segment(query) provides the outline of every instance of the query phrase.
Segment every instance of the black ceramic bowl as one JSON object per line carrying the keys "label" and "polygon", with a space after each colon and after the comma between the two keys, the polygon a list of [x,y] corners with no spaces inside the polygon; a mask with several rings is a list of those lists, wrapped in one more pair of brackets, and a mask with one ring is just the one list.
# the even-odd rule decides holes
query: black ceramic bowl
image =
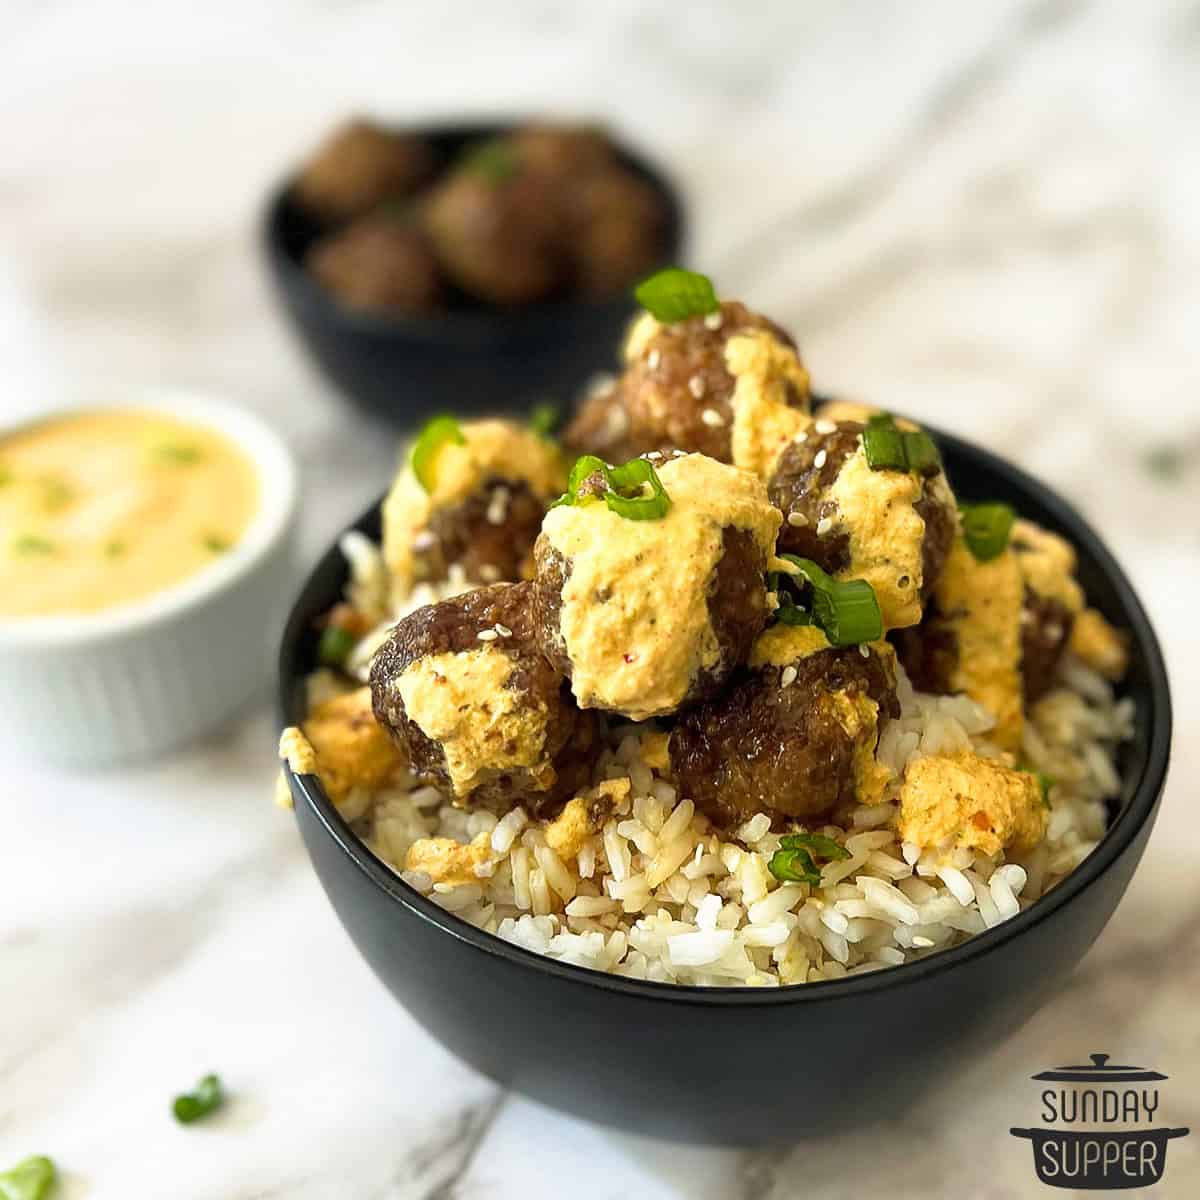
{"label": "black ceramic bowl", "polygon": [[[1170,700],[1163,658],[1143,607],[1101,540],[1062,499],[1010,464],[957,438],[938,435],[948,469],[962,499],[1007,499],[1021,513],[1067,536],[1079,550],[1079,576],[1091,602],[1131,635],[1131,668],[1124,691],[1136,701],[1136,733],[1120,755],[1124,787],[1101,846],[1052,892],[1017,917],[958,946],[911,964],[841,980],[774,989],[707,989],[627,980],[548,960],[476,929],[410,889],[349,831],[312,775],[290,777],[300,829],[321,881],[347,931],[384,984],[437,1039],[487,1075],[554,1106],[635,1131],[715,1143],[751,1143],[799,1137],[894,1112],[896,1094],[936,1083],[1024,1023],[1063,981],[1112,916],[1144,851],[1155,817],[1167,768],[1171,726]],[[281,649],[281,706],[286,724],[300,720],[303,676],[315,665],[314,618],[337,600],[347,572],[335,547],[318,564],[291,614]],[[355,525],[373,538],[380,532],[377,509]]]}
{"label": "black ceramic bowl", "polygon": [[[522,307],[498,308],[463,300],[437,315],[409,315],[355,310],[345,307],[303,269],[303,255],[323,229],[294,204],[289,180],[274,195],[265,214],[265,252],[281,300],[301,340],[328,378],[354,403],[393,424],[409,425],[440,410],[462,414],[522,411],[538,400],[570,400],[599,364],[615,363],[617,347],[635,306],[629,291],[605,298],[567,298]],[[684,218],[678,194],[664,176],[631,151],[618,145],[618,160],[660,192],[666,212],[661,265],[679,262],[683,258]],[[450,161],[464,145],[499,134],[519,122],[449,125],[417,131],[428,139],[440,161]]]}

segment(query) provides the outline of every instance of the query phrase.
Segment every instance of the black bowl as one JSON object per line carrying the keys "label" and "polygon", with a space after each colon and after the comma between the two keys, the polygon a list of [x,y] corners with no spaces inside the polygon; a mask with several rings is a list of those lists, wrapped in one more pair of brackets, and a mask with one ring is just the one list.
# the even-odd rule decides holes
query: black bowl
{"label": "black bowl", "polygon": [[[1002,499],[1071,540],[1079,551],[1079,575],[1091,603],[1131,635],[1131,669],[1123,691],[1136,701],[1136,733],[1120,754],[1124,787],[1101,845],[1046,897],[1004,924],[921,961],[857,977],[775,989],[708,989],[628,980],[548,960],[472,927],[413,891],[361,843],[338,815],[314,776],[289,777],[302,836],[327,894],[361,953],[397,999],[447,1047],[491,1077],[554,1106],[631,1130],[712,1143],[746,1144],[802,1136],[893,1113],[900,1082],[906,1095],[938,1081],[1026,1021],[1064,980],[1112,916],[1144,851],[1155,818],[1168,764],[1172,710],[1163,658],[1144,609],[1102,541],[1064,500],[1012,465],[955,437],[938,435],[949,473],[964,500]],[[291,614],[281,649],[280,701],[285,724],[302,717],[302,679],[315,663],[314,619],[338,599],[347,572],[336,547],[320,561]],[[378,510],[373,508],[355,527],[378,537]]]}
{"label": "black bowl", "polygon": [[[410,315],[354,310],[344,306],[303,268],[303,256],[323,228],[294,204],[289,180],[275,192],[266,213],[264,236],[267,259],[281,300],[301,340],[331,382],[363,409],[392,423],[406,425],[441,410],[459,414],[523,411],[536,401],[570,399],[599,364],[616,362],[616,349],[635,307],[629,291],[603,298],[566,298],[522,307],[498,308],[462,300],[438,315]],[[627,148],[617,145],[619,161],[659,191],[666,209],[661,266],[682,261],[685,220],[678,194],[664,176]],[[428,139],[440,161],[450,161],[466,144],[500,134],[516,122],[455,125],[415,130]]]}

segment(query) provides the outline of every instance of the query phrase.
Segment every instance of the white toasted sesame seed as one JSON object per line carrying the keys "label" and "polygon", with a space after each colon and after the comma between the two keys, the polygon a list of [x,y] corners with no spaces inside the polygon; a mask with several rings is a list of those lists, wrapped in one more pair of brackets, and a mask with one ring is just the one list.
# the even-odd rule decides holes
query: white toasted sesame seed
{"label": "white toasted sesame seed", "polygon": [[485,582],[495,582],[499,580],[501,576],[501,572],[498,566],[490,563],[484,563],[479,566],[478,571],[481,580]]}
{"label": "white toasted sesame seed", "polygon": [[506,517],[510,495],[510,490],[502,485],[497,487],[490,501],[486,514],[486,518],[489,524],[498,525],[502,524]]}
{"label": "white toasted sesame seed", "polygon": [[647,365],[652,370],[657,369],[661,361],[661,353],[659,349],[655,348],[650,351],[647,356]]}
{"label": "white toasted sesame seed", "polygon": [[792,685],[796,680],[798,673],[796,667],[788,665],[783,671],[781,675],[780,684],[782,688],[786,688]]}
{"label": "white toasted sesame seed", "polygon": [[808,435],[806,431],[800,431],[794,437],[793,441],[798,444],[802,444],[806,442],[808,438]]}
{"label": "white toasted sesame seed", "polygon": [[498,635],[495,629],[487,629],[480,631],[477,635],[477,639],[485,642],[489,642],[497,639]]}
{"label": "white toasted sesame seed", "polygon": [[701,414],[701,418],[704,424],[712,428],[717,428],[725,425],[725,420],[717,410],[712,408],[705,408]]}
{"label": "white toasted sesame seed", "polygon": [[688,382],[688,387],[691,394],[694,398],[699,399],[704,395],[706,390],[704,381],[702,377],[698,375],[693,375]]}
{"label": "white toasted sesame seed", "polygon": [[814,427],[815,432],[822,435],[828,435],[836,432],[837,428],[835,423],[826,419],[820,419],[815,422]]}
{"label": "white toasted sesame seed", "polygon": [[493,627],[500,638],[507,638],[512,636],[512,630],[508,627],[500,623],[498,623]]}
{"label": "white toasted sesame seed", "polygon": [[858,648],[860,655],[864,658],[870,658],[870,651],[868,646],[864,643],[860,643]]}
{"label": "white toasted sesame seed", "polygon": [[832,518],[824,517],[819,520],[816,526],[816,532],[818,536],[823,536],[831,530],[833,526]]}
{"label": "white toasted sesame seed", "polygon": [[704,324],[707,329],[714,331],[721,328],[723,321],[723,314],[719,311],[705,315]]}
{"label": "white toasted sesame seed", "polygon": [[687,452],[677,449],[672,451],[672,457],[677,458],[687,457]]}
{"label": "white toasted sesame seed", "polygon": [[605,434],[608,440],[614,441],[623,436],[628,431],[629,423],[629,416],[623,407],[615,405],[608,409],[605,418]]}
{"label": "white toasted sesame seed", "polygon": [[816,454],[813,462],[814,468],[819,469],[823,468],[828,458],[827,451],[823,449]]}
{"label": "white toasted sesame seed", "polygon": [[644,457],[650,461],[656,461],[662,458],[663,454],[656,450],[645,453]]}
{"label": "white toasted sesame seed", "polygon": [[792,512],[788,514],[787,521],[790,526],[800,528],[808,526],[808,518],[804,513],[798,512]]}
{"label": "white toasted sesame seed", "polygon": [[432,548],[439,540],[436,534],[427,529],[423,529],[416,534],[413,541],[414,550],[422,551]]}

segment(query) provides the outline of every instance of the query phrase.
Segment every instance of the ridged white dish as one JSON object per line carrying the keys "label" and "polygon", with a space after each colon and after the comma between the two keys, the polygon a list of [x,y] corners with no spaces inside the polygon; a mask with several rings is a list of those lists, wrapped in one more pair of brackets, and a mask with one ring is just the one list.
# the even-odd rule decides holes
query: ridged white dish
{"label": "ridged white dish", "polygon": [[242,409],[197,396],[169,391],[133,394],[113,407],[159,411],[220,432],[242,449],[256,466],[260,485],[259,509],[238,544],[195,575],[145,600],[92,614],[0,619],[0,740],[22,753],[71,764],[93,766],[159,754],[211,732],[232,716],[267,681],[278,628],[289,594],[297,503],[296,470],[284,443],[264,423]]}

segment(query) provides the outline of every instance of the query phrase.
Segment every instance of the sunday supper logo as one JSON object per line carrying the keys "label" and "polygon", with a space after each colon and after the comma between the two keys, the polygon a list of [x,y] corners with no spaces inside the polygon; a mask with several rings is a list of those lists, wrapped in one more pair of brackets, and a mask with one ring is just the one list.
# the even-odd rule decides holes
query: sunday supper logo
{"label": "sunday supper logo", "polygon": [[1047,1085],[1040,1091],[1042,1128],[1011,1128],[1012,1135],[1032,1141],[1035,1170],[1040,1181],[1050,1187],[1107,1190],[1152,1186],[1163,1178],[1168,1141],[1189,1134],[1188,1128],[1153,1127],[1160,1105],[1159,1083],[1169,1078],[1153,1070],[1110,1063],[1108,1054],[1094,1053],[1089,1065],[1071,1065],[1044,1071],[1031,1078]]}

